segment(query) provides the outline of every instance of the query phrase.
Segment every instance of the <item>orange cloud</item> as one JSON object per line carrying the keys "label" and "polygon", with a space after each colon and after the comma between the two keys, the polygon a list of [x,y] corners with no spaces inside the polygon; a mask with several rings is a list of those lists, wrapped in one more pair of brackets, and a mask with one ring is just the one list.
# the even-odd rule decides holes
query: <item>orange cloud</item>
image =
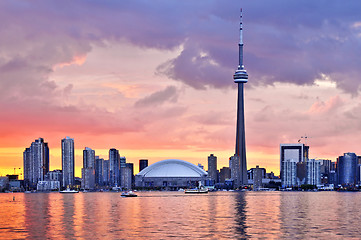
{"label": "orange cloud", "polygon": [[80,66],[84,64],[86,60],[87,56],[88,55],[81,55],[77,56],[74,56],[71,61],[67,62],[65,62],[59,63],[55,65],[54,69],[61,68],[72,65],[78,65]]}

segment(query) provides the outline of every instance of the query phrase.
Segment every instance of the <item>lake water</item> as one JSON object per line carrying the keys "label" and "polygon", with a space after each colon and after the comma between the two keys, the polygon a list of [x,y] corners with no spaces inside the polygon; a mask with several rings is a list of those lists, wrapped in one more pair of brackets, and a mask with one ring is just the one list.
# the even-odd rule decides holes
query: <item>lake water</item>
{"label": "lake water", "polygon": [[0,239],[21,239],[25,238],[36,239],[136,239],[250,239],[309,239],[313,238],[330,239],[361,238],[361,193],[347,192],[216,192],[202,195],[187,195],[181,192],[138,192],[138,198],[122,198],[119,193],[106,192],[94,193],[63,194],[57,193],[0,193]]}

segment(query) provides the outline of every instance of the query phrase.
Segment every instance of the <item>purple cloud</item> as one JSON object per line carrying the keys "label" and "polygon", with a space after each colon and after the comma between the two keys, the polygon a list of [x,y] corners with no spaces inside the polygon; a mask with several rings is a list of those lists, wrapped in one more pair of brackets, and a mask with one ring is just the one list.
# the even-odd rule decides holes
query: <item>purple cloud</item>
{"label": "purple cloud", "polygon": [[[50,86],[49,74],[55,65],[71,61],[77,56],[83,56],[90,52],[93,46],[104,46],[105,44],[125,40],[139,47],[171,50],[183,46],[181,54],[159,66],[158,72],[198,89],[204,89],[208,87],[225,88],[232,86],[232,75],[237,65],[237,54],[239,8],[244,7],[244,17],[245,64],[250,76],[249,85],[272,84],[276,82],[289,82],[299,84],[312,84],[321,73],[331,76],[338,86],[348,92],[357,93],[360,87],[358,77],[361,73],[359,57],[361,53],[361,25],[360,6],[357,0],[350,1],[346,4],[333,1],[263,1],[244,1],[241,6],[238,1],[201,1],[157,1],[156,3],[147,1],[76,1],[1,1],[0,6],[0,43],[3,47],[1,51],[0,68],[8,71],[6,76],[2,76],[2,89],[10,94],[14,91],[26,94],[28,90],[24,82],[31,82],[31,86]],[[40,96],[44,87],[35,88],[29,91]],[[23,66],[13,64],[18,61],[23,61]],[[60,88],[54,84],[51,88]],[[13,68],[8,67],[12,62]]]}

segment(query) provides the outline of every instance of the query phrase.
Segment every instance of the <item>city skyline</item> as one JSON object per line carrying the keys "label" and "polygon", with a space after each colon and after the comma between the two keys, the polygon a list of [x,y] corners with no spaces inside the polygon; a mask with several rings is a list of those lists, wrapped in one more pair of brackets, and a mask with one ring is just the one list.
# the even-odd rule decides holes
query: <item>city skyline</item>
{"label": "city skyline", "polygon": [[234,154],[237,88],[231,79],[239,54],[236,49],[238,40],[239,8],[243,7],[245,53],[244,58],[253,79],[245,86],[247,157],[248,169],[259,165],[279,174],[279,143],[295,143],[306,133],[309,137],[308,144],[312,149],[311,156],[334,160],[345,152],[360,152],[357,137],[361,131],[359,118],[361,110],[359,57],[360,53],[361,20],[359,3],[353,0],[345,4],[334,1],[288,1],[244,1],[241,6],[238,1],[214,1],[188,4],[171,1],[154,4],[135,1],[131,3],[75,2],[70,9],[66,3],[46,2],[13,2],[1,2],[0,17],[5,27],[0,32],[0,38],[4,47],[0,60],[0,107],[2,114],[0,121],[0,176],[13,172],[13,168],[22,167],[23,151],[35,139],[41,137],[50,145],[50,170],[61,169],[61,139],[67,136],[74,138],[76,176],[80,176],[83,147],[90,147],[102,158],[107,159],[109,148],[115,148],[138,168],[138,159],[149,159],[149,164],[168,158],[175,158],[205,165],[209,154],[213,152],[218,158],[218,167],[228,166],[228,158]]}

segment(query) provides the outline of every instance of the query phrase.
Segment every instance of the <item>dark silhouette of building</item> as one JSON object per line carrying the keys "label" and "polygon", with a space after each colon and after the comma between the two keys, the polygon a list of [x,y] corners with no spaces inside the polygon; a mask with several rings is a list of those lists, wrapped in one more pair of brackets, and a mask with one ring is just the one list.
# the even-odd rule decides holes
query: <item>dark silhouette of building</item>
{"label": "dark silhouette of building", "polygon": [[217,183],[217,177],[218,173],[217,168],[217,157],[212,154],[211,153],[209,157],[208,155],[208,178],[212,181],[213,185],[216,183]]}
{"label": "dark silhouette of building", "polygon": [[140,159],[139,162],[139,172],[143,170],[144,168],[148,167],[148,159]]}

